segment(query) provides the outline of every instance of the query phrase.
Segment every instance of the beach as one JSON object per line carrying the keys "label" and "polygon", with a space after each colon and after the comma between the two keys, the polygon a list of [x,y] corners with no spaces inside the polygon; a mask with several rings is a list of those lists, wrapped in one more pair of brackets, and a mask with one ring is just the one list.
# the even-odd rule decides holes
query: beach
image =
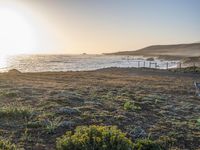
{"label": "beach", "polygon": [[156,141],[162,141],[165,147],[171,149],[198,149],[200,141],[200,126],[198,121],[200,114],[200,102],[199,98],[195,96],[195,90],[193,82],[199,80],[199,74],[175,72],[164,70],[158,70],[139,68],[108,68],[92,71],[62,72],[26,73],[22,73],[14,71],[0,74],[0,106],[5,109],[0,110],[0,136],[10,141],[21,148],[30,149],[55,149],[56,143],[56,139],[62,135],[67,131],[73,131],[77,126],[86,125],[113,125],[125,132],[130,139],[135,140],[139,138],[149,138]]}

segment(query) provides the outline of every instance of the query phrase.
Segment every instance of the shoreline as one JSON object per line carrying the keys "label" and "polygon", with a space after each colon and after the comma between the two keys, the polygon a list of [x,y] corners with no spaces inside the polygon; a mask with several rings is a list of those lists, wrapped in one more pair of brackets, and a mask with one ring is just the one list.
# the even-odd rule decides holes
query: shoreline
{"label": "shoreline", "polygon": [[[188,71],[183,71],[190,68],[192,68],[193,67],[182,68],[182,70],[178,68],[164,69],[155,68],[139,67],[141,68],[133,67],[107,67],[109,68],[104,68],[92,70],[78,71],[53,71],[35,72],[21,72],[16,69],[12,69],[8,71],[4,72],[0,72],[0,74],[9,74],[13,75],[34,74],[59,74],[76,73],[90,73],[94,72],[98,73],[107,72],[116,72],[114,71],[121,72],[126,72],[124,73],[132,72],[136,72],[141,74],[142,73],[150,73],[160,75],[167,75],[165,76],[171,75],[178,76],[176,75],[189,76],[196,76],[200,75],[200,72],[196,72],[192,70],[192,69]],[[200,70],[198,67],[194,69],[198,69]]]}
{"label": "shoreline", "polygon": [[[69,58],[65,56],[61,55],[59,57],[55,56],[56,57],[50,56],[42,56],[44,57],[39,56],[31,58],[21,57],[22,58],[18,57],[12,59],[14,60],[6,63],[7,59],[3,59],[0,63],[1,66],[2,64],[2,68],[0,68],[1,72],[5,72],[9,70],[14,68],[18,69],[23,72],[38,72],[59,71],[91,71],[104,68],[107,67],[142,67],[156,67],[161,69],[165,69],[167,62],[170,68],[175,66],[178,62],[172,61],[163,61],[158,59],[154,59],[148,60],[141,58],[131,58],[129,59],[125,57],[121,56],[108,56],[104,55],[98,56],[89,56],[85,57],[85,55],[82,59],[82,55],[78,55],[81,57],[75,58],[71,57]],[[35,61],[32,63],[33,59]],[[140,65],[139,63],[138,61],[140,61]],[[32,56],[31,54],[30,57]]]}

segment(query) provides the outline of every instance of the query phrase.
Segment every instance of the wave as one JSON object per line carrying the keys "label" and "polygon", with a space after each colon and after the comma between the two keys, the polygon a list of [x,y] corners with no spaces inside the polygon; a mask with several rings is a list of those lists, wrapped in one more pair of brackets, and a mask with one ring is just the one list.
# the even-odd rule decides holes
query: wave
{"label": "wave", "polygon": [[[116,67],[149,67],[151,62],[146,60],[144,57],[129,57],[129,59],[124,59],[124,56],[120,56],[98,55],[65,55],[29,55],[25,56],[25,55],[21,56],[20,55],[16,56],[13,56],[6,59],[2,59],[0,62],[0,71],[3,71],[13,69],[17,69],[21,71],[22,72],[34,72],[55,71],[83,71],[94,70],[103,68]],[[154,59],[155,66],[159,67],[161,69],[165,69],[166,67],[166,63],[168,63],[168,68],[176,66],[177,62],[175,61],[165,61],[157,59]],[[137,62],[141,62],[140,64]],[[154,67],[153,65],[150,67]]]}

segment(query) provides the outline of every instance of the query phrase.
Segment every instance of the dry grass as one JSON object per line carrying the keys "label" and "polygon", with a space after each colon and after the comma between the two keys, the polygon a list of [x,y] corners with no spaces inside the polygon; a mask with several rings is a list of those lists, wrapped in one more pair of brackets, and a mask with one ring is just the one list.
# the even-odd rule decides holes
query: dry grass
{"label": "dry grass", "polygon": [[[119,127],[122,131],[127,133],[132,140],[143,138],[149,138],[155,140],[162,141],[165,146],[174,149],[197,149],[200,142],[200,128],[198,120],[200,116],[200,100],[194,96],[194,92],[193,81],[199,78],[195,75],[188,75],[181,73],[178,74],[173,72],[158,71],[131,69],[119,69],[114,68],[90,72],[45,73],[31,73],[15,75],[7,74],[0,74],[0,87],[2,91],[8,92],[0,97],[0,136],[9,139],[18,146],[26,149],[49,148],[55,148],[55,144],[56,138],[61,136],[67,131],[72,130],[81,125],[114,125]],[[72,108],[69,110],[79,110],[79,113],[59,113],[60,108]],[[130,102],[132,109],[124,109],[126,102]],[[10,91],[17,94],[8,94]],[[15,103],[20,104],[20,107],[16,106]],[[139,109],[134,109],[136,105]]]}

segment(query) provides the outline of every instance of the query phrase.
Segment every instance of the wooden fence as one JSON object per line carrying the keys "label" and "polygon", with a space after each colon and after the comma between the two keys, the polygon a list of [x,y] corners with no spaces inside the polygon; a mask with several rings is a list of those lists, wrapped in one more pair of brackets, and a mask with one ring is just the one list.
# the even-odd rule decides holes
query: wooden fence
{"label": "wooden fence", "polygon": [[[145,67],[143,68],[148,68],[163,69],[178,68],[180,69],[186,67],[185,65],[184,67],[184,63],[180,62],[174,62],[173,65],[175,67],[171,67],[173,66],[169,64],[172,64],[169,62],[162,63],[162,67],[159,65],[160,64],[154,61],[144,61],[140,60],[142,61],[132,61],[136,63],[137,63],[137,67],[140,68]],[[188,66],[192,67],[194,67],[197,65],[194,63],[191,64],[186,66],[190,67]]]}

